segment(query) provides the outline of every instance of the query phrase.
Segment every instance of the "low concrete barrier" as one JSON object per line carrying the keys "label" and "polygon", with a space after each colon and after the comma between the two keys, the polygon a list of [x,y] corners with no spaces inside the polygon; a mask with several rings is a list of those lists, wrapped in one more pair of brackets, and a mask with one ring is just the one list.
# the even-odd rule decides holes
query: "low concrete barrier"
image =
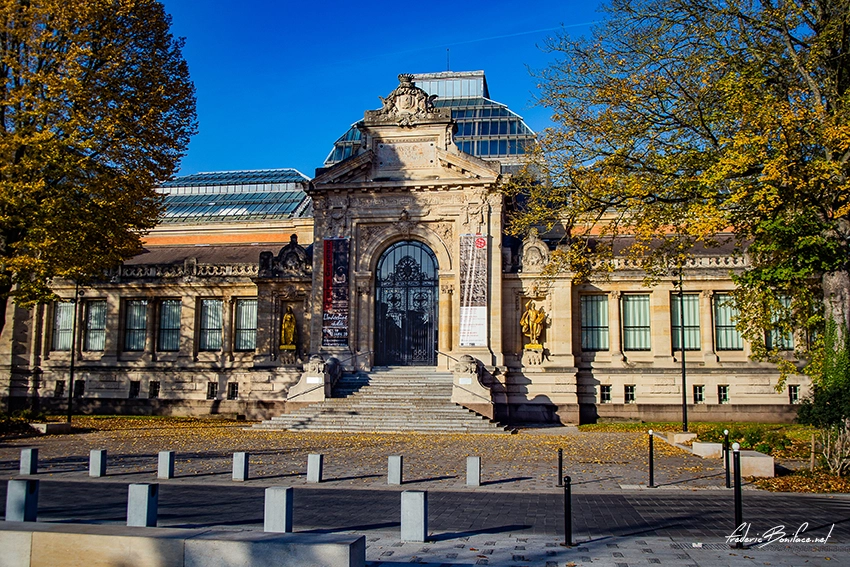
{"label": "low concrete barrier", "polygon": [[766,477],[771,478],[775,476],[774,457],[756,451],[748,450],[740,450],[741,468],[741,475],[745,477],[751,476],[756,477]]}
{"label": "low concrete barrier", "polygon": [[467,479],[466,484],[469,486],[480,486],[481,482],[481,458],[477,456],[469,456],[467,459]]}
{"label": "low concrete barrier", "polygon": [[388,456],[388,485],[401,485],[403,481],[403,456],[397,455],[399,456]]}
{"label": "low concrete barrier", "polygon": [[107,450],[90,450],[89,471],[89,477],[102,477],[106,476],[107,466]]}
{"label": "low concrete barrier", "polygon": [[37,474],[38,468],[38,448],[26,448],[21,450],[20,465],[19,471],[21,475],[33,475]]}
{"label": "low concrete barrier", "polygon": [[704,458],[722,458],[722,452],[723,444],[721,443],[700,442],[694,441],[692,445],[692,451],[694,455]]}
{"label": "low concrete barrier", "polygon": [[252,567],[259,565],[266,567],[365,567],[365,536],[328,534],[278,534],[258,532],[227,532],[204,529],[145,528],[109,525],[2,522],[0,526],[0,547],[3,551],[2,562],[3,567],[82,567],[128,565],[136,567]]}

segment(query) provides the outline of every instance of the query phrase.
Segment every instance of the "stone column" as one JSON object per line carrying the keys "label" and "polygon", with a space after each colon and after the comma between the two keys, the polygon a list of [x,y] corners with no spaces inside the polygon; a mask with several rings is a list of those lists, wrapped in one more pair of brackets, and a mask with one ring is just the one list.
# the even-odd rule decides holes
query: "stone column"
{"label": "stone column", "polygon": [[449,354],[452,350],[453,346],[453,339],[452,335],[453,329],[452,316],[454,284],[449,283],[440,282],[439,311],[438,335],[439,347],[440,352]]}
{"label": "stone column", "polygon": [[222,366],[234,359],[233,354],[234,321],[235,301],[232,296],[224,296],[222,303],[222,329],[223,333],[222,356]]}
{"label": "stone column", "polygon": [[146,313],[146,330],[145,345],[144,349],[145,355],[148,360],[153,360],[155,356],[156,346],[156,332],[157,324],[156,311],[157,303],[154,298],[147,298]]}
{"label": "stone column", "polygon": [[672,338],[672,301],[676,301],[676,297],[671,297],[671,289],[664,287],[655,289],[651,292],[650,301],[651,316],[650,323],[652,344],[651,348],[657,364],[671,364],[674,358]]}
{"label": "stone column", "polygon": [[700,328],[701,350],[706,364],[715,364],[719,361],[714,348],[713,302],[714,291],[710,290],[703,290],[699,294]]}
{"label": "stone column", "polygon": [[622,347],[620,313],[620,304],[621,292],[617,290],[612,290],[608,295],[608,313],[609,319],[608,323],[609,331],[609,350],[613,362],[623,362],[625,359]]}

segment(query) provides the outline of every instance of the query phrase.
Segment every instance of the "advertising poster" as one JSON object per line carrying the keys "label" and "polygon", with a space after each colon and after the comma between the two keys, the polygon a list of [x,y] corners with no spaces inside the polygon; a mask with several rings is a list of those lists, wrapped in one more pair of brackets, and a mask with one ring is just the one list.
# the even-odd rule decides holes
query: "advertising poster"
{"label": "advertising poster", "polygon": [[460,314],[460,346],[487,346],[487,295],[488,237],[482,235],[465,234],[460,236],[460,271],[461,275]]}
{"label": "advertising poster", "polygon": [[344,238],[325,239],[323,245],[324,264],[323,281],[323,307],[322,346],[341,347],[348,346],[349,336],[349,239]]}

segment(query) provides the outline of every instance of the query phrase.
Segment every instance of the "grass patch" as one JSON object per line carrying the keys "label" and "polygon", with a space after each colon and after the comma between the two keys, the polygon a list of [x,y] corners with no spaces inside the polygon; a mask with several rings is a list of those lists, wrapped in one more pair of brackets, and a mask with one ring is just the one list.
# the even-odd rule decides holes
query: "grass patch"
{"label": "grass patch", "polygon": [[783,492],[828,493],[850,493],[850,479],[834,475],[822,470],[811,471],[804,469],[789,474],[773,478],[756,479],[755,483],[759,488],[770,491]]}

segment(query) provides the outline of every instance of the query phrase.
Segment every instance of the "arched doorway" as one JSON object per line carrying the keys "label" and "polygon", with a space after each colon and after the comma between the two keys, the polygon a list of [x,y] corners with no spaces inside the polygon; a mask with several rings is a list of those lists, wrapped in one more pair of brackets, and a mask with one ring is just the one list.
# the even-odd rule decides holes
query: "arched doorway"
{"label": "arched doorway", "polygon": [[376,281],[375,342],[375,359],[378,366],[399,365],[436,365],[437,357],[438,267],[435,255],[428,246],[416,241],[401,241],[390,246],[382,255],[377,266]]}

